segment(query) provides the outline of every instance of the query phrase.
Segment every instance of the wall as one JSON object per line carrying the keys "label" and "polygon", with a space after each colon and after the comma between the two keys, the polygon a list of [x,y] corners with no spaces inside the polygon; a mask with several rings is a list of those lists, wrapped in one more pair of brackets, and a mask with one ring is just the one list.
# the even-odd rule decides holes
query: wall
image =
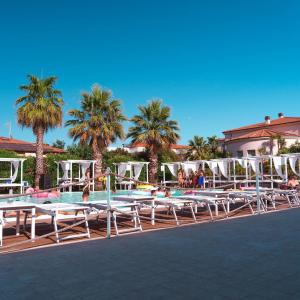
{"label": "wall", "polygon": [[[268,153],[270,153],[270,140],[266,138],[264,139],[250,140],[245,140],[233,141],[226,144],[226,149],[232,156],[236,157],[238,151],[243,151],[243,156],[247,156],[247,151],[250,150],[257,150],[256,155],[259,155],[258,150],[264,147],[265,146]],[[287,138],[286,141],[287,148],[299,140],[296,138]],[[277,142],[275,139],[273,146],[273,153],[275,156],[278,152],[278,147]]]}

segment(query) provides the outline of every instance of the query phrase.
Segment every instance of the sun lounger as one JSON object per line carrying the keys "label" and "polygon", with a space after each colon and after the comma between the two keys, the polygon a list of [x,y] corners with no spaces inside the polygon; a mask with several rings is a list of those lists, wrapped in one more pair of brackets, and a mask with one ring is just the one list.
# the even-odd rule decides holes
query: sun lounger
{"label": "sun lounger", "polygon": [[[4,212],[11,211],[17,212],[16,213],[16,217],[13,221],[17,222],[16,223],[16,235],[19,235],[20,231],[20,215],[21,211],[25,210],[27,211],[31,211],[32,218],[31,229],[31,239],[35,239],[35,209],[36,211],[35,205],[30,203],[19,201],[11,201],[13,202],[8,201],[2,202],[0,202],[0,246],[4,245],[3,244],[3,227],[4,229],[6,223],[10,222],[9,218],[5,218],[4,216]],[[25,231],[25,226],[24,229]]]}
{"label": "sun lounger", "polygon": [[[180,221],[178,219],[177,215],[176,210],[181,210],[186,209],[190,210],[193,218],[195,222],[197,221],[195,215],[193,208],[193,206],[194,202],[188,199],[165,198],[155,198],[154,202],[155,200],[156,208],[159,204],[159,206],[164,206],[168,208],[173,214],[177,225],[180,225]],[[155,221],[155,217],[154,215],[154,219]]]}
{"label": "sun lounger", "polygon": [[[35,204],[36,212],[43,215],[47,215],[51,217],[55,232],[56,240],[57,244],[58,243],[63,240],[77,238],[86,237],[90,238],[90,233],[88,223],[88,212],[89,208],[85,206],[81,205],[65,203],[52,203],[50,204]],[[59,237],[58,226],[58,221],[78,220],[76,219],[85,219],[84,225],[85,224],[86,233],[76,234],[70,235],[63,237]],[[26,228],[26,223],[28,215],[26,212],[24,221],[24,225]]]}
{"label": "sun lounger", "polygon": [[279,198],[277,197],[282,197],[287,200],[287,202],[291,208],[294,207],[296,207],[300,205],[300,201],[299,197],[298,192],[297,190],[286,190],[278,189],[274,189],[267,194],[271,195],[270,194],[273,196],[275,200]]}
{"label": "sun lounger", "polygon": [[[116,235],[122,234],[123,233],[127,233],[135,231],[141,231],[143,230],[141,225],[139,213],[138,211],[139,203],[133,203],[121,201],[116,201],[112,200],[110,204],[110,208],[112,213],[112,217],[114,225],[116,231]],[[117,216],[123,215],[121,214],[133,216],[132,217],[132,218],[134,222],[134,227],[120,230],[118,227],[117,222]],[[108,208],[107,201],[105,200],[101,200],[99,201],[90,201],[85,203],[81,203],[81,206],[82,205],[96,209],[99,212],[97,213],[106,212]]]}
{"label": "sun lounger", "polygon": [[[239,192],[230,192],[229,195],[230,203],[236,203],[237,201],[241,201],[245,203],[249,208],[252,214],[254,214],[255,213],[253,207],[253,205],[257,204],[257,195],[256,191],[241,191]],[[260,209],[261,209],[266,212],[268,209],[268,201],[271,201],[272,205],[273,205],[272,199],[267,198],[266,196],[266,192],[261,191],[260,196]]]}
{"label": "sun lounger", "polygon": [[207,196],[214,197],[218,197],[222,198],[227,197],[229,193],[228,191],[218,190],[217,189],[215,190],[211,189],[213,190],[194,190],[193,193],[197,195]]}
{"label": "sun lounger", "polygon": [[117,201],[122,201],[132,203],[137,203],[150,206],[149,205],[150,203],[151,213],[151,224],[154,225],[155,225],[155,219],[154,221],[155,213],[155,197],[151,196],[137,195],[124,195],[120,196],[114,196],[113,199]]}
{"label": "sun lounger", "polygon": [[208,196],[204,195],[182,195],[184,196],[179,196],[175,198],[182,199],[187,199],[195,202],[196,205],[205,205],[207,208],[210,214],[212,221],[213,219],[213,217],[210,206],[213,205],[215,208],[215,215],[218,216],[219,212],[219,206],[221,205],[226,215],[227,215],[227,210],[225,206],[225,202],[226,203],[228,199],[224,197],[223,198],[219,197]]}

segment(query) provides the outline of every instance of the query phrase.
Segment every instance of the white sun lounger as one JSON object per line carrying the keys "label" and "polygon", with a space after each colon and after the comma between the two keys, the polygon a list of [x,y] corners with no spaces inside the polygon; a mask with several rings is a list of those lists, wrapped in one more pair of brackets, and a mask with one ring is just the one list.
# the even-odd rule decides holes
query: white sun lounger
{"label": "white sun lounger", "polygon": [[[138,203],[132,203],[120,201],[116,201],[112,200],[110,204],[110,208],[112,212],[112,217],[114,225],[116,231],[116,235],[137,231],[141,231],[143,230],[141,225],[140,218],[138,210],[138,207],[141,205]],[[133,219],[134,223],[134,227],[120,230],[118,227],[117,222],[117,216],[121,216],[123,211],[124,213],[122,214],[127,215],[131,215]],[[85,203],[81,203],[81,205],[83,205],[87,207],[91,207],[95,209],[100,213],[102,212],[106,212],[108,207],[107,205],[107,201],[105,200],[101,200],[97,201],[90,201]]]}
{"label": "white sun lounger", "polygon": [[221,205],[226,215],[227,215],[227,210],[225,204],[228,200],[227,198],[215,197],[203,195],[182,195],[184,196],[179,196],[175,198],[184,199],[188,199],[195,202],[196,205],[205,205],[207,208],[210,214],[211,219],[213,220],[213,217],[210,206],[213,205],[215,209],[215,216],[218,216],[219,214],[219,205]]}
{"label": "white sun lounger", "polygon": [[[168,208],[173,214],[177,225],[180,225],[180,221],[178,219],[177,215],[176,210],[181,210],[186,208],[190,210],[193,218],[195,222],[197,222],[193,208],[193,206],[194,202],[188,199],[165,198],[164,198],[156,198],[154,199],[156,207],[159,206],[164,206]],[[153,220],[155,221],[155,214]]]}
{"label": "white sun lounger", "polygon": [[[5,223],[9,223],[9,219],[4,217],[3,213],[9,211],[15,211],[16,213],[16,220],[15,218],[16,226],[16,235],[19,235],[20,231],[20,212],[24,210],[29,211],[31,211],[32,218],[31,229],[31,239],[35,239],[35,211],[36,209],[34,204],[20,201],[11,201],[13,202],[5,201],[1,202],[0,203],[0,246],[4,245],[3,244],[3,228],[5,227]],[[26,229],[24,226],[24,230]]]}
{"label": "white sun lounger", "polygon": [[[257,203],[257,196],[256,191],[242,191],[238,192],[230,192],[229,195],[229,202],[232,203],[236,203],[236,201],[243,201],[249,208],[252,214],[254,214],[254,210],[252,205]],[[261,201],[260,202],[261,208],[265,211],[267,211],[267,207],[268,203],[266,202],[270,199],[265,198],[265,193],[263,192],[261,192],[260,197]]]}
{"label": "white sun lounger", "polygon": [[275,201],[277,197],[284,197],[287,201],[289,205],[291,208],[296,207],[300,205],[300,201],[299,197],[298,192],[297,190],[287,190],[277,189],[273,189],[272,191],[267,194],[271,194],[275,200],[273,201]]}
{"label": "white sun lounger", "polygon": [[214,189],[210,190],[195,190],[191,191],[196,195],[207,196],[219,198],[224,198],[228,197],[229,192],[227,191],[220,190]]}
{"label": "white sun lounger", "polygon": [[[51,216],[54,227],[57,244],[58,243],[63,240],[77,238],[86,237],[90,238],[90,233],[88,223],[88,212],[89,208],[85,206],[81,205],[65,203],[53,203],[49,204],[35,204],[36,212],[41,214]],[[58,222],[61,221],[74,220],[79,219],[85,219],[84,225],[85,224],[86,233],[77,234],[69,235],[64,237],[60,237],[58,230]],[[24,226],[26,228],[27,215],[25,213]]]}
{"label": "white sun lounger", "polygon": [[154,221],[155,215],[155,197],[151,196],[137,195],[123,195],[121,196],[114,196],[113,199],[117,201],[122,201],[132,203],[147,204],[145,205],[150,204],[151,212],[151,224],[154,225],[155,225],[155,219]]}

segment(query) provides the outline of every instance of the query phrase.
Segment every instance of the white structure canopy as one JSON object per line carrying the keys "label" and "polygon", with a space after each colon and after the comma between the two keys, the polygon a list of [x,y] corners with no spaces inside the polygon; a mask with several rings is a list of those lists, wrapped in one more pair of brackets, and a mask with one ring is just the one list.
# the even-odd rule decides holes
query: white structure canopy
{"label": "white structure canopy", "polygon": [[[161,168],[164,177],[163,184],[174,183],[177,181],[166,181],[166,167],[168,168],[174,178],[177,179],[178,170],[181,168],[188,174],[192,171],[196,171],[200,169],[205,170],[205,166],[208,166],[212,174],[211,182],[213,187],[216,187],[216,184],[228,183],[232,182],[235,188],[237,183],[243,182],[248,186],[249,183],[254,183],[255,175],[259,176],[261,183],[270,183],[272,188],[274,182],[279,182],[287,181],[288,173],[288,162],[291,169],[296,175],[300,176],[300,153],[296,154],[290,154],[278,156],[269,155],[257,156],[252,156],[240,158],[224,158],[208,160],[194,161],[163,163]],[[270,165],[269,170],[270,168],[269,174],[264,174],[264,161],[269,161]],[[237,175],[237,166],[243,167],[241,168],[245,170],[245,175]]]}
{"label": "white structure canopy", "polygon": [[[117,184],[121,186],[119,187],[125,186],[123,187],[132,189],[130,188],[136,183],[133,181],[138,181],[141,175],[143,169],[145,169],[146,175],[146,181],[148,184],[149,180],[149,162],[128,161],[130,162],[123,162],[114,164],[115,166],[115,173],[119,175],[120,177],[116,176],[115,181],[115,188]],[[127,170],[129,173],[129,178],[134,180],[130,180],[123,178],[121,178],[126,176]]]}
{"label": "white structure canopy", "polygon": [[[92,185],[92,189],[94,192],[95,185],[95,181],[94,177],[95,171],[95,165],[96,161],[94,160],[66,160],[62,161],[56,162],[57,166],[57,184],[58,186],[61,182],[66,183],[80,182],[78,183],[82,185],[83,185],[85,180],[86,180],[86,171],[91,168],[91,173],[90,178],[92,179],[90,183],[91,187]],[[78,165],[78,172],[77,177],[75,177],[74,172],[74,165]],[[72,191],[72,186],[70,186],[68,191]],[[61,174],[60,170],[62,170],[62,176],[59,174]]]}
{"label": "white structure canopy", "polygon": [[[0,158],[0,170],[7,170],[7,165],[9,165],[10,169],[8,176],[4,178],[0,178],[0,187],[6,187],[10,188],[11,192],[14,187],[20,187],[21,193],[23,193],[25,184],[23,180],[23,164],[26,159],[20,158]],[[20,180],[17,181],[19,182],[16,182],[19,172],[20,169]]]}

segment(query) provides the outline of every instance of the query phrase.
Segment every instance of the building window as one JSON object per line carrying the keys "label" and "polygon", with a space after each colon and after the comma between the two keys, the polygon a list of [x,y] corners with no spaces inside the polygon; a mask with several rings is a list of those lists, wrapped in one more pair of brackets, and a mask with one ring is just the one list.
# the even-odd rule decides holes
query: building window
{"label": "building window", "polygon": [[243,156],[243,151],[237,151],[237,156],[238,158],[242,158]]}
{"label": "building window", "polygon": [[256,155],[256,151],[254,150],[247,150],[248,157],[249,156],[255,156]]}

